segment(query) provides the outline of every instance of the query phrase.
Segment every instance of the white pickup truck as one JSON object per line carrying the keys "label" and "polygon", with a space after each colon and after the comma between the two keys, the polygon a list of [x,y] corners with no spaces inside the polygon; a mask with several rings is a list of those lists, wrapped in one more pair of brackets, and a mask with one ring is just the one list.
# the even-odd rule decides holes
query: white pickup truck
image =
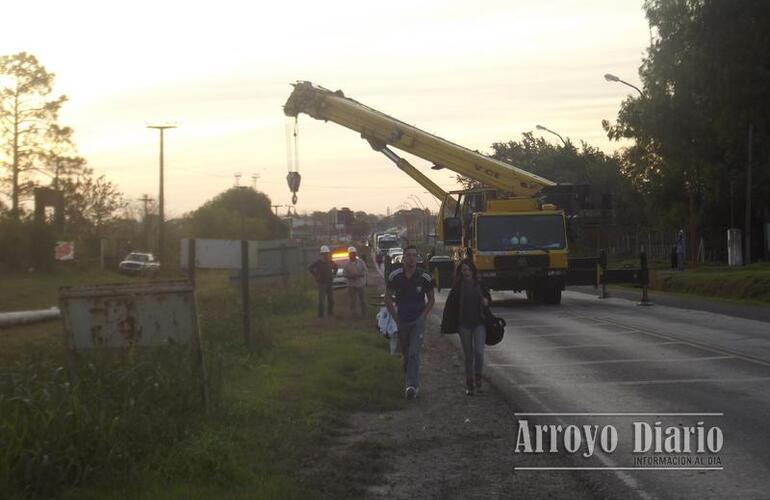
{"label": "white pickup truck", "polygon": [[135,252],[131,252],[124,260],[119,263],[118,269],[120,273],[138,275],[151,275],[156,274],[159,270],[160,264],[151,253]]}

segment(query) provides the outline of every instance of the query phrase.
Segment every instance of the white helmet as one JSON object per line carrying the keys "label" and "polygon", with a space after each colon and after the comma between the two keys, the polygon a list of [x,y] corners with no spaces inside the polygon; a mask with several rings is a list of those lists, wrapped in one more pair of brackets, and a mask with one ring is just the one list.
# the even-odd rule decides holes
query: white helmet
{"label": "white helmet", "polygon": [[324,245],[320,247],[320,253],[329,253],[330,251],[328,246]]}
{"label": "white helmet", "polygon": [[353,246],[351,246],[347,249],[348,253],[357,253],[357,251],[355,247]]}

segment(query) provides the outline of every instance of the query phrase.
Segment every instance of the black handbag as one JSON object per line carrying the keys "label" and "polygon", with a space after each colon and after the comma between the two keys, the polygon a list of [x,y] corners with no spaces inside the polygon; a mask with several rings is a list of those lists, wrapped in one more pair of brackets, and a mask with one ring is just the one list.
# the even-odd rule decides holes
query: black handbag
{"label": "black handbag", "polygon": [[489,309],[486,309],[484,317],[484,324],[486,331],[486,336],[485,345],[492,346],[497,344],[502,341],[504,334],[504,329],[506,325],[506,321],[502,318],[494,316]]}
{"label": "black handbag", "polygon": [[442,334],[453,334],[458,333],[459,314],[458,297],[457,291],[453,289],[450,292],[444,307],[440,329]]}

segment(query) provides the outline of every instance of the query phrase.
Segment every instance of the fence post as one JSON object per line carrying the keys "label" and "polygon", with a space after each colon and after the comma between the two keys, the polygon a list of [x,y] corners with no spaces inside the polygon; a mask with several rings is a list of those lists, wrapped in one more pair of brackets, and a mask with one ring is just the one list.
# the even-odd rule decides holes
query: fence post
{"label": "fence post", "polygon": [[641,301],[638,305],[644,306],[648,306],[652,305],[648,297],[649,275],[648,262],[646,252],[642,249],[640,256],[642,288],[642,297]]}
{"label": "fence post", "polygon": [[188,240],[188,280],[192,283],[193,287],[195,286],[196,262],[196,241],[193,237]]}
{"label": "fence post", "polygon": [[99,252],[100,270],[104,271],[106,267],[105,264],[105,245],[106,241],[104,238],[100,238],[99,241]]}
{"label": "fence post", "polygon": [[288,276],[287,253],[288,249],[282,242],[280,246],[280,251],[281,271],[283,284],[285,288],[288,286],[289,276]]}
{"label": "fence post", "polygon": [[243,330],[244,340],[247,348],[251,350],[252,346],[251,331],[250,300],[249,295],[249,265],[248,240],[241,240],[241,280],[242,300]]}
{"label": "fence post", "polygon": [[601,271],[601,290],[600,294],[598,298],[603,299],[608,298],[609,296],[607,289],[605,278],[605,275],[607,267],[607,254],[605,250],[600,250],[599,257],[599,264]]}
{"label": "fence post", "polygon": [[208,413],[210,409],[210,404],[209,381],[204,358],[203,349],[201,343],[200,320],[197,307],[197,300],[195,297],[194,284],[193,287],[193,303],[195,322],[195,334],[192,339],[192,347],[194,352],[193,367],[193,372],[196,372],[200,380],[200,392],[205,413]]}

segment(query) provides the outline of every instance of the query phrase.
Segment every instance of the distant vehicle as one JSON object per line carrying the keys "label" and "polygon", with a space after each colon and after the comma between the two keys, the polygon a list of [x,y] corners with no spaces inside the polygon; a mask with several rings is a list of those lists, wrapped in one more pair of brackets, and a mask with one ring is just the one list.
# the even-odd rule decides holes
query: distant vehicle
{"label": "distant vehicle", "polygon": [[[384,273],[386,277],[394,270],[398,268],[403,266],[403,252],[399,253],[395,253],[392,257],[385,258]],[[418,254],[417,259],[417,267],[424,268],[424,259],[422,255]]]}
{"label": "distant vehicle", "polygon": [[394,247],[389,249],[388,250],[387,254],[391,259],[395,256],[398,255],[403,254],[403,249],[399,247]]}
{"label": "distant vehicle", "polygon": [[347,279],[343,274],[344,268],[349,262],[349,255],[346,249],[335,249],[330,256],[332,260],[338,267],[337,271],[333,279],[333,289],[347,288],[348,284]]}
{"label": "distant vehicle", "polygon": [[399,242],[396,236],[391,235],[387,235],[387,237],[383,236],[378,240],[377,246],[378,250],[376,256],[376,260],[378,264],[382,263],[389,249],[399,247]]}
{"label": "distant vehicle", "polygon": [[120,273],[131,275],[155,275],[159,270],[161,264],[157,261],[152,253],[138,252],[130,252],[119,264],[118,269]]}

